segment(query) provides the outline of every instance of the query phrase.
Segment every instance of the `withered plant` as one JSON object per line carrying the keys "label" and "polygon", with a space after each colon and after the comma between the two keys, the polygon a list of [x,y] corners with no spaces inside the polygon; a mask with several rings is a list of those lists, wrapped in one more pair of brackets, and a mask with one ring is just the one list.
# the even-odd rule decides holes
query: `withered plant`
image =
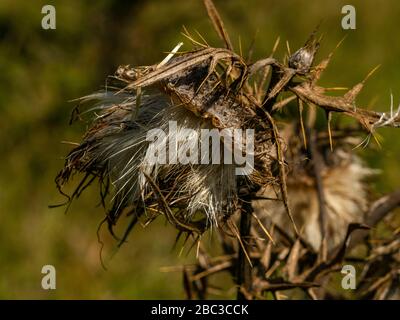
{"label": "withered plant", "polygon": [[[184,35],[194,47],[191,51],[179,51],[181,43],[160,63],[141,67],[121,66],[109,80],[107,90],[83,97],[74,113],[74,118],[82,118],[90,111],[94,118],[81,143],[70,152],[56,182],[60,190],[77,172],[84,175],[72,196],[68,195],[68,204],[77,197],[95,180],[99,182],[101,199],[106,212],[104,222],[120,244],[124,243],[133,227],[140,221],[146,225],[163,215],[179,234],[192,243],[198,259],[197,265],[181,266],[187,298],[205,298],[211,293],[223,293],[224,289],[212,285],[214,275],[223,272],[230,274],[239,299],[294,298],[347,298],[344,292],[329,284],[345,264],[356,265],[359,271],[357,288],[351,298],[400,299],[399,285],[400,267],[400,229],[395,227],[393,210],[400,204],[400,190],[372,202],[368,182],[377,172],[367,167],[355,153],[360,146],[366,147],[378,127],[400,127],[400,108],[395,111],[393,99],[388,114],[367,110],[356,104],[356,99],[369,75],[342,95],[329,95],[329,89],[318,84],[321,75],[329,65],[333,52],[326,58],[314,65],[314,60],[321,41],[315,30],[304,45],[282,62],[273,56],[280,40],[275,43],[270,57],[253,62],[235,51],[212,0],[203,0],[209,16],[225,48],[212,48],[201,35],[193,36],[185,28]],[[152,128],[160,128],[167,133],[165,139],[176,141],[179,151],[183,152],[200,143],[198,134],[189,139],[184,134],[186,127],[200,133],[201,129],[254,129],[255,135],[254,168],[249,176],[235,175],[235,164],[157,164],[149,160],[149,150],[165,150],[165,140],[148,141],[145,134]],[[217,234],[223,255],[212,258],[201,243],[202,235],[210,229]],[[131,222],[123,236],[116,237],[114,227],[122,215],[131,216]],[[355,125],[341,126],[331,123],[333,112],[357,120]],[[369,230],[383,221],[392,236],[380,240]],[[323,109],[328,123],[325,131],[317,130],[315,124],[317,109]],[[297,104],[299,116],[294,119],[282,113],[289,104]],[[177,121],[177,128],[172,133],[168,126],[170,121]],[[89,101],[92,108],[80,111]]]}

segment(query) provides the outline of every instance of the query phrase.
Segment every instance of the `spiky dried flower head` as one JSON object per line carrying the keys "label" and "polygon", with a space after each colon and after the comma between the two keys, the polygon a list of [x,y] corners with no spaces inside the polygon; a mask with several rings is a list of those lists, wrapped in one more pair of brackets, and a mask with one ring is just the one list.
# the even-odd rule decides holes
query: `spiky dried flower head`
{"label": "spiky dried flower head", "polygon": [[[175,57],[162,64],[143,68],[119,67],[116,76],[122,87],[119,91],[99,93],[82,98],[80,102],[97,101],[92,111],[96,111],[96,115],[81,144],[72,151],[67,158],[64,170],[59,174],[58,182],[61,186],[76,172],[82,172],[99,177],[107,188],[106,195],[113,188],[111,198],[112,206],[108,214],[109,223],[114,224],[125,208],[135,208],[138,213],[152,211],[151,218],[163,212],[171,223],[181,230],[203,232],[209,225],[216,225],[227,218],[237,209],[238,189],[241,185],[258,184],[273,180],[270,165],[273,160],[274,150],[271,126],[259,121],[255,108],[251,101],[239,93],[245,74],[246,65],[240,57],[225,49],[206,48]],[[169,141],[175,141],[179,153],[202,144],[200,140],[202,130],[207,128],[220,130],[252,128],[255,132],[255,156],[257,164],[249,176],[242,177],[235,175],[235,164],[154,163],[150,156],[153,150],[170,154]],[[147,134],[154,129],[167,133],[162,139],[149,140]],[[222,72],[217,72],[217,64],[222,65]],[[188,128],[193,134],[187,137]],[[177,126],[171,131],[171,123]],[[215,152],[210,145],[210,153]]]}
{"label": "spiky dried flower head", "polygon": [[315,30],[311,35],[307,41],[304,46],[299,49],[289,57],[288,63],[289,67],[294,69],[300,74],[307,74],[310,70],[314,60],[317,51],[319,47],[319,41],[316,39]]}
{"label": "spiky dried flower head", "polygon": [[[299,136],[299,129],[291,125],[286,125],[282,132],[288,148],[285,158],[290,169],[287,177],[288,197],[294,219],[302,237],[318,252],[324,235],[329,241],[329,249],[335,248],[343,241],[348,225],[352,223],[365,223],[365,216],[370,204],[368,189],[369,178],[376,175],[379,171],[367,167],[357,155],[353,149],[355,144],[359,143],[359,139],[350,135],[343,138],[336,138],[334,152],[330,151],[328,136],[321,131],[317,140],[317,152],[321,155],[317,161],[321,161],[319,168],[322,189],[324,193],[325,219],[327,224],[326,235],[321,227],[320,199],[318,195],[318,182],[315,177],[313,160],[309,157]],[[293,237],[291,230],[286,227],[290,222],[285,214],[285,209],[281,201],[269,201],[268,205],[265,205],[266,200],[254,200],[254,207],[256,214],[268,225],[275,224]],[[263,197],[273,199],[281,198],[280,192],[275,190],[273,186],[267,186],[259,191]]]}

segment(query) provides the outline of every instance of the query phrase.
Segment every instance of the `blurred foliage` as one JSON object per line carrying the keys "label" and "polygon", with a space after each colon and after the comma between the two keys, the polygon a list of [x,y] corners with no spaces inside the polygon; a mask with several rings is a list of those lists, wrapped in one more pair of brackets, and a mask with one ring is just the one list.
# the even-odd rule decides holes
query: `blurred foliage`
{"label": "blurred foliage", "polygon": [[[138,1],[118,0],[82,1],[51,1],[57,11],[57,30],[45,30],[41,29],[41,9],[48,1],[1,0],[0,5],[0,150],[3,160],[0,174],[0,298],[184,298],[180,272],[160,273],[160,267],[188,263],[194,260],[193,253],[179,255],[179,249],[172,249],[176,232],[161,220],[144,230],[139,226],[117,253],[114,249],[116,243],[104,230],[100,234],[106,246],[104,254],[108,270],[102,269],[99,257],[100,245],[97,240],[96,231],[104,213],[98,205],[99,198],[95,187],[74,204],[65,216],[64,208],[48,209],[48,205],[64,201],[55,188],[54,177],[63,164],[63,159],[70,147],[60,141],[79,141],[85,125],[68,126],[69,116],[74,104],[71,100],[102,88],[107,75],[113,73],[120,64],[147,65],[161,60],[184,37],[180,34],[183,24],[192,31],[196,29],[214,46],[220,45],[200,0]],[[368,82],[358,101],[360,105],[382,111],[388,110],[391,90],[396,101],[400,101],[400,43],[396,38],[400,5],[398,1],[388,0],[379,4],[372,0],[332,1],[303,0],[281,1],[276,0],[226,1],[215,0],[237,49],[240,37],[244,54],[257,33],[254,58],[268,56],[277,37],[281,36],[281,44],[276,56],[282,59],[286,51],[285,41],[289,41],[292,52],[304,43],[310,33],[320,21],[324,39],[318,58],[326,56],[346,34],[346,40],[336,52],[328,71],[322,80],[327,86],[350,86],[360,80],[374,67],[380,63],[381,68]],[[382,193],[399,187],[400,132],[392,129],[381,130],[382,150],[372,143],[369,150],[359,150],[372,167],[381,168],[382,172],[375,185],[376,192]],[[41,289],[41,267],[47,264],[53,264],[57,270],[57,290],[45,291]],[[341,7],[346,4],[353,4],[357,10],[357,30],[344,31],[341,27]],[[206,246],[213,247],[212,241],[206,241]],[[186,40],[184,49],[190,48]]]}

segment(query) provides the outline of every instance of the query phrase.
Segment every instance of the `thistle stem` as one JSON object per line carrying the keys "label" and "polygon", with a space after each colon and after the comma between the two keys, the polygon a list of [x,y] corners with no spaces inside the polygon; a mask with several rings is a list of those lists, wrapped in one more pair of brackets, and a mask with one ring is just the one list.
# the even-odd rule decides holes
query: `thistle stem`
{"label": "thistle stem", "polygon": [[[252,291],[252,282],[253,284],[251,266],[246,255],[246,251],[249,255],[250,251],[250,247],[249,242],[250,236],[252,215],[253,209],[251,205],[251,198],[247,195],[242,202],[242,209],[240,221],[240,236],[242,240],[243,247],[238,253],[237,276],[238,291],[237,294],[237,300],[244,300],[248,299],[245,293],[251,293]],[[241,289],[244,289],[244,293]],[[240,243],[239,246],[240,249]]]}

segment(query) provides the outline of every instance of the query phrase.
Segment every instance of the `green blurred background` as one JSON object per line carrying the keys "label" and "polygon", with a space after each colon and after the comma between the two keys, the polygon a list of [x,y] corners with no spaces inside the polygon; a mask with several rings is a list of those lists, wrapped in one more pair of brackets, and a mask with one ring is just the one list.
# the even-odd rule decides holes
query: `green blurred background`
{"label": "green blurred background", "polygon": [[[0,171],[0,299],[35,298],[41,299],[80,298],[96,299],[183,298],[181,272],[162,272],[164,267],[193,262],[193,254],[179,256],[179,250],[172,249],[176,232],[161,219],[146,229],[139,226],[131,235],[128,242],[118,252],[114,252],[115,243],[105,231],[100,233],[106,245],[105,254],[107,271],[101,268],[96,230],[105,212],[98,205],[98,194],[96,188],[90,188],[64,215],[64,208],[48,209],[48,205],[64,201],[55,188],[54,177],[63,165],[63,159],[70,147],[61,141],[79,141],[85,129],[85,124],[68,125],[70,113],[75,104],[68,101],[102,88],[107,75],[112,74],[120,64],[147,65],[160,61],[183,37],[180,33],[184,24],[191,31],[198,30],[214,46],[220,45],[209,21],[201,0],[135,1],[102,0],[98,1],[44,1],[0,0],[0,153],[3,159]],[[400,49],[399,32],[400,2],[395,0],[375,1],[260,0],[214,1],[237,48],[240,36],[244,52],[258,29],[254,58],[268,56],[276,38],[281,36],[281,44],[276,56],[282,59],[286,50],[285,42],[289,41],[293,51],[304,43],[310,33],[321,20],[324,39],[318,58],[325,57],[346,34],[346,40],[334,56],[332,63],[321,81],[326,86],[350,86],[363,78],[376,65],[381,64],[381,68],[368,82],[358,101],[360,105],[378,110],[388,110],[391,90],[396,101],[400,101]],[[391,191],[400,185],[399,157],[400,153],[400,131],[386,129],[382,131],[382,149],[375,147],[360,151],[371,166],[383,170],[374,187],[380,193]],[[41,267],[47,264],[55,265],[57,272],[57,290],[49,291],[41,290]],[[357,9],[357,29],[345,31],[341,27],[341,7],[352,3]],[[41,8],[46,4],[52,4],[56,7],[57,30],[43,30],[41,26]],[[210,247],[216,246],[211,240],[204,244]],[[191,46],[185,41],[184,50]]]}

